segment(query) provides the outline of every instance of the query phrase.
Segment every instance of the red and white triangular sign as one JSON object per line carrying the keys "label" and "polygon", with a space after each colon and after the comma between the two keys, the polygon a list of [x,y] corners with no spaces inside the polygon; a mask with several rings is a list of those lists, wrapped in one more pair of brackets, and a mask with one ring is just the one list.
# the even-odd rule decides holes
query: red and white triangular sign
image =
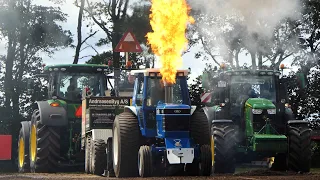
{"label": "red and white triangular sign", "polygon": [[118,44],[114,50],[116,52],[142,52],[142,49],[139,43],[132,32],[130,30],[126,32],[120,40]]}

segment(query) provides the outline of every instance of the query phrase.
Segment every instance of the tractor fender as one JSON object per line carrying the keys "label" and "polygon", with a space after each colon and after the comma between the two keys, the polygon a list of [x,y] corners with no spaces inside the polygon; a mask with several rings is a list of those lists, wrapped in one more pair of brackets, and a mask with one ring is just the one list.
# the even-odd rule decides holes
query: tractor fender
{"label": "tractor fender", "polygon": [[124,111],[125,112],[131,112],[137,116],[137,108],[134,106],[125,106]]}
{"label": "tractor fender", "polygon": [[307,124],[308,126],[309,122],[308,121],[302,120],[289,120],[287,123],[287,125],[298,125]]}
{"label": "tractor fender", "polygon": [[38,101],[37,103],[39,110],[40,116],[40,120],[41,124],[49,126],[67,126],[68,124],[67,112],[65,108],[63,107],[53,107],[46,101]]}
{"label": "tractor fender", "polygon": [[210,107],[204,107],[202,108],[207,117],[208,121],[211,123],[214,118],[214,109]]}
{"label": "tractor fender", "polygon": [[195,111],[197,107],[198,106],[191,106],[190,116],[191,114],[192,116]]}

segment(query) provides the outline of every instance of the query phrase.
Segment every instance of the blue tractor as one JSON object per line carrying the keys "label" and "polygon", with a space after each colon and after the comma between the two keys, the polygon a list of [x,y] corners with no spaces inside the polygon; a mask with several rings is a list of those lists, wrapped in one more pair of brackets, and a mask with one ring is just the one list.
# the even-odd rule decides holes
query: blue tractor
{"label": "blue tractor", "polygon": [[[124,112],[116,116],[113,126],[112,149],[108,149],[108,161],[107,170],[113,172],[116,177],[145,177],[181,174],[185,175],[210,176],[212,165],[212,155],[210,143],[210,130],[206,115],[203,110],[197,110],[195,106],[191,106],[187,83],[187,78],[188,70],[178,70],[176,77],[176,83],[170,85],[163,82],[159,69],[147,69],[143,70],[134,70],[130,72],[135,78],[132,102],[132,106],[126,106]],[[112,160],[113,166],[109,167]]]}

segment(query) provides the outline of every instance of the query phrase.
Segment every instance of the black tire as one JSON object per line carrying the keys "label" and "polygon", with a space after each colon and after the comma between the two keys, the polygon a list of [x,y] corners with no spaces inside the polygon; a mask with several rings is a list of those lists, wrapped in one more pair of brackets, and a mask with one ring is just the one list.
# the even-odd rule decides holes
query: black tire
{"label": "black tire", "polygon": [[107,176],[110,177],[115,177],[115,175],[113,167],[113,160],[112,145],[112,138],[108,138],[107,143],[107,164],[106,162],[107,166],[107,174],[108,172]]}
{"label": "black tire", "polygon": [[23,122],[19,133],[18,146],[18,172],[22,173],[29,172],[30,172],[30,168],[29,151],[29,145],[30,127],[31,122]]}
{"label": "black tire", "polygon": [[100,139],[96,139],[91,142],[91,148],[92,146],[91,153],[91,169],[93,174],[97,175],[101,175],[103,174],[106,167],[106,145],[104,140]]}
{"label": "black tire", "polygon": [[117,177],[138,177],[139,174],[137,166],[138,158],[138,153],[140,145],[140,131],[137,119],[135,115],[130,112],[122,112],[115,120],[113,126],[113,146],[112,144],[113,150],[113,165],[116,178]]}
{"label": "black tire", "polygon": [[202,145],[200,148],[200,175],[203,176],[209,176],[211,175],[212,165],[212,161],[211,146],[209,145]]}
{"label": "black tire", "polygon": [[[206,115],[203,110],[203,109],[199,110],[196,110],[191,117],[190,126],[190,135],[192,139],[193,139],[195,144],[198,144],[201,148],[202,146],[203,145],[209,145],[210,143],[210,128],[208,120]],[[201,162],[201,154],[200,152],[200,157],[195,157],[193,163],[189,164],[186,164],[186,173],[190,176],[197,176],[201,174],[199,167],[199,163]],[[210,169],[211,167],[211,159],[210,161]]]}
{"label": "black tire", "polygon": [[236,148],[236,141],[235,134],[236,134],[234,126],[230,124],[226,124],[221,123],[217,124],[213,124],[212,127],[212,134],[214,138],[214,173],[222,174],[229,173],[233,173],[235,172],[235,168],[236,160],[235,162]]}
{"label": "black tire", "polygon": [[91,173],[91,155],[90,157],[91,153],[90,154],[91,150],[91,137],[89,136],[88,135],[86,139],[85,152],[85,171],[87,174]]}
{"label": "black tire", "polygon": [[310,172],[311,162],[311,129],[306,125],[301,125],[300,127],[290,126],[288,128],[288,168],[291,170],[298,172]]}
{"label": "black tire", "polygon": [[210,143],[210,129],[208,121],[206,116],[203,110],[202,109],[200,110],[196,110],[191,117],[190,126],[190,134],[191,138],[193,138],[195,144],[199,144],[201,148],[201,145],[209,145]]}
{"label": "black tire", "polygon": [[200,148],[200,158],[195,158],[192,164],[186,164],[186,172],[188,176],[209,176],[211,175],[212,165],[212,157],[211,146],[209,145],[202,145]]}
{"label": "black tire", "polygon": [[[31,172],[35,173],[40,172],[44,173],[51,172],[58,172],[58,162],[60,159],[60,138],[59,129],[56,127],[51,127],[44,125],[40,124],[40,115],[39,110],[34,110],[33,117],[31,121],[31,128],[29,148],[30,158],[30,164]],[[33,148],[33,142],[35,143]],[[34,132],[34,137],[33,135]]]}
{"label": "black tire", "polygon": [[148,146],[145,145],[140,147],[138,155],[138,163],[139,173],[140,177],[150,177],[152,175],[153,165],[152,158],[152,154],[151,150],[149,146]]}

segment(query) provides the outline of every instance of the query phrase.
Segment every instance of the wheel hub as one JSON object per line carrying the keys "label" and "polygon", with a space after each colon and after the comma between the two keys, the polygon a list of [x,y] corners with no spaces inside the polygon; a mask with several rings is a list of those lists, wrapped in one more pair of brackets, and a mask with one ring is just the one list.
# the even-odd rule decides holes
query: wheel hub
{"label": "wheel hub", "polygon": [[36,152],[37,148],[36,145],[37,147],[36,142],[37,141],[36,134],[36,127],[34,124],[31,129],[31,133],[30,137],[31,135],[30,139],[31,141],[30,145],[31,149],[30,148],[31,152],[31,161],[35,161],[36,157]]}
{"label": "wheel hub", "polygon": [[19,167],[22,168],[24,164],[25,152],[25,148],[24,139],[22,138],[20,138],[19,143]]}
{"label": "wheel hub", "polygon": [[114,164],[117,165],[118,165],[118,147],[119,149],[118,145],[119,139],[118,141],[119,136],[118,138],[118,131],[116,126],[114,129],[113,140],[114,138],[113,143],[113,156]]}

